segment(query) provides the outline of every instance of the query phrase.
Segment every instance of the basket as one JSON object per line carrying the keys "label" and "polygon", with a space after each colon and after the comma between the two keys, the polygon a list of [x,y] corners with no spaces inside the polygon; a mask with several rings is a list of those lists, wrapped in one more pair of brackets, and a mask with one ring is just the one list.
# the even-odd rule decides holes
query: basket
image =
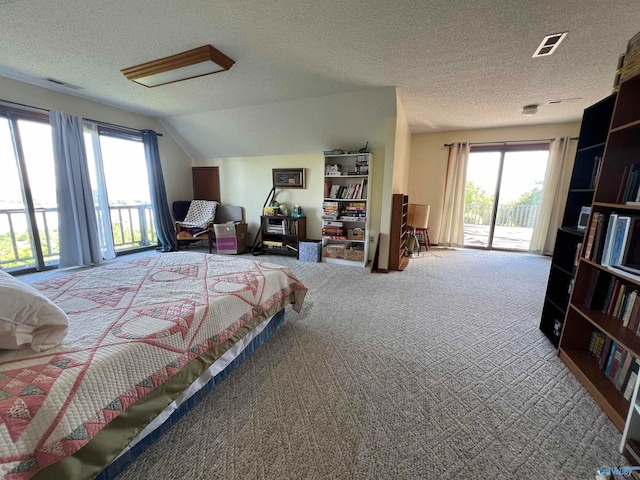
{"label": "basket", "polygon": [[358,240],[362,241],[365,240],[365,231],[361,229],[348,229],[347,232],[347,239],[350,240]]}
{"label": "basket", "polygon": [[356,261],[363,261],[364,259],[364,251],[362,250],[345,250],[344,253],[344,258],[345,260]]}

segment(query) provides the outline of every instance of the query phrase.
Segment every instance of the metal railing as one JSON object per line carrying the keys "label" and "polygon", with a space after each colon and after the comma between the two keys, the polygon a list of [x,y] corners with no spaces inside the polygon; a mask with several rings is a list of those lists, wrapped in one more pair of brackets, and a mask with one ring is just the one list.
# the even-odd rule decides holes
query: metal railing
{"label": "metal railing", "polygon": [[[106,232],[113,235],[114,247],[117,252],[151,245],[156,242],[156,236],[151,205],[145,204],[121,205],[110,207],[111,225],[111,232]],[[31,242],[27,222],[27,212],[23,209],[1,209],[0,214],[0,267],[12,270],[17,270],[34,266],[36,261]],[[47,265],[57,264],[59,257],[58,224],[58,213],[57,208],[35,208],[35,214],[44,260]]]}
{"label": "metal railing", "polygon": [[[496,226],[534,228],[538,205],[499,205],[496,220]],[[491,220],[493,205],[481,204],[466,204],[464,214],[464,224],[471,225],[489,225]]]}

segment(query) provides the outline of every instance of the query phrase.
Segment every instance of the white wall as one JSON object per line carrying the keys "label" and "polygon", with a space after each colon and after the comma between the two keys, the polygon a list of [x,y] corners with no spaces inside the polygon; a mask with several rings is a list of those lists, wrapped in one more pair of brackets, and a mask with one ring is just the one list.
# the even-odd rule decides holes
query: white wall
{"label": "white wall", "polygon": [[386,87],[353,92],[250,107],[170,117],[161,120],[186,149],[194,160],[259,156],[317,154],[332,148],[358,149],[368,141],[371,151],[384,148],[385,136],[385,118],[395,115],[395,87]]}
{"label": "white wall", "polygon": [[6,100],[46,109],[63,111],[75,115],[90,119],[137,129],[151,129],[164,135],[158,139],[159,148],[169,204],[175,200],[192,198],[191,164],[189,157],[160,123],[154,119],[73,96],[24,83],[0,76],[0,100]]}
{"label": "white wall", "polygon": [[418,134],[413,135],[411,145],[408,192],[411,203],[427,204],[431,206],[429,223],[430,229],[430,240],[435,243],[439,235],[439,230],[446,175],[447,163],[449,149],[443,145],[454,142],[494,142],[544,139],[567,136],[572,137],[579,135],[580,123],[574,123],[537,125],[528,127],[517,127],[459,131],[453,131]]}
{"label": "white wall", "polygon": [[[324,169],[323,150],[338,148],[352,151],[360,148],[368,141],[373,157],[371,172],[372,195],[369,206],[371,235],[388,234],[389,226],[381,218],[390,212],[395,132],[395,88],[382,88],[240,109],[169,118],[162,122],[181,139],[181,143],[189,143],[194,166],[220,166],[221,199],[223,203],[244,206],[252,239],[258,231],[258,222],[265,199],[271,188],[271,168],[306,168],[307,189],[278,189],[277,200],[290,206],[297,203],[305,209],[308,238],[321,239],[321,211],[324,188]],[[199,135],[205,135],[200,130],[201,122],[214,122],[216,134],[212,137],[195,139]],[[381,248],[380,258],[387,262],[388,252]],[[234,152],[230,155],[218,155],[217,152]],[[393,121],[393,129],[389,132],[389,121]],[[385,191],[386,182],[390,183]]]}

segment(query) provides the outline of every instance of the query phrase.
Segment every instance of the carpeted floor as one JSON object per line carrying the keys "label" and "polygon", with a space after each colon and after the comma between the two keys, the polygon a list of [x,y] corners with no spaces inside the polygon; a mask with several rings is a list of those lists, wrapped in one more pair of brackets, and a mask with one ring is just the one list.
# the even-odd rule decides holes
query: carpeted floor
{"label": "carpeted floor", "polygon": [[622,436],[558,357],[538,327],[550,264],[549,258],[502,252],[436,249],[411,262],[406,271],[374,275],[360,268],[307,263],[276,256],[255,258],[290,265],[310,289],[301,314],[290,311],[282,329],[123,473],[118,480],[141,479],[402,479],[425,478],[488,479],[593,479],[598,466],[628,464],[616,451]]}

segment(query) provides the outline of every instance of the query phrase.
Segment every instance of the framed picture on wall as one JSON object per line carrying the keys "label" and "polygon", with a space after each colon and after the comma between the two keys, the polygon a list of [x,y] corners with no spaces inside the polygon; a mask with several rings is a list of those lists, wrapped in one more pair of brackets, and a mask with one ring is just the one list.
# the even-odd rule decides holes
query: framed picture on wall
{"label": "framed picture on wall", "polygon": [[290,168],[288,169],[272,169],[273,186],[276,188],[306,188],[305,183],[305,168]]}

